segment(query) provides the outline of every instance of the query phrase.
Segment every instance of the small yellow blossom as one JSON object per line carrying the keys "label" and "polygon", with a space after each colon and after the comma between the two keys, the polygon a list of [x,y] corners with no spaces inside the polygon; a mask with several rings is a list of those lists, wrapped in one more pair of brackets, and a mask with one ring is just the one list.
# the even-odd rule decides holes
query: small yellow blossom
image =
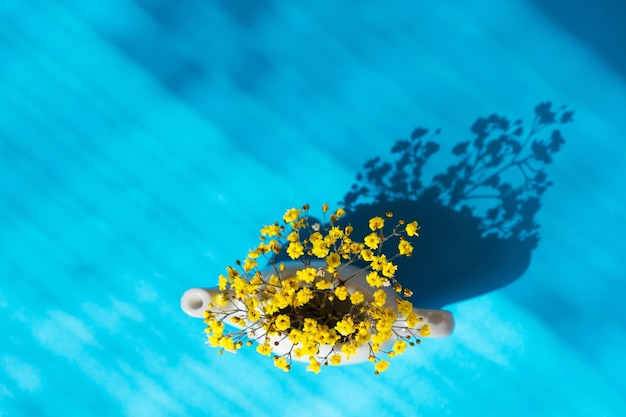
{"label": "small yellow blossom", "polygon": [[260,312],[255,309],[251,310],[248,310],[247,315],[248,319],[253,322],[258,321],[260,318],[261,317]]}
{"label": "small yellow blossom", "polygon": [[298,218],[300,214],[300,210],[296,208],[292,208],[287,210],[282,219],[286,222],[284,223],[289,223],[294,221]]}
{"label": "small yellow blossom", "polygon": [[286,314],[282,314],[277,316],[275,321],[274,323],[277,330],[282,331],[287,330],[290,326],[291,325],[289,316],[285,315]]}
{"label": "small yellow blossom", "polygon": [[317,269],[308,267],[303,269],[296,272],[296,277],[299,281],[307,283],[311,283],[314,281],[317,274]]}
{"label": "small yellow blossom", "polygon": [[215,302],[218,306],[222,307],[226,307],[228,304],[228,300],[227,296],[222,293],[215,295]]}
{"label": "small yellow blossom", "polygon": [[376,306],[380,307],[384,306],[384,305],[386,301],[386,294],[384,290],[378,290],[373,293],[374,298],[373,303]]}
{"label": "small yellow blossom", "polygon": [[258,262],[256,260],[252,259],[245,259],[243,264],[243,268],[245,272],[248,272],[254,268],[258,266]]}
{"label": "small yellow blossom", "polygon": [[362,249],[360,252],[361,257],[363,260],[368,262],[372,260],[374,256],[373,252],[369,249]]}
{"label": "small yellow blossom", "polygon": [[352,304],[356,305],[362,303],[364,300],[364,295],[360,291],[356,291],[350,295],[350,300]]}
{"label": "small yellow blossom", "polygon": [[339,267],[341,263],[340,256],[336,253],[332,253],[326,258],[327,268],[328,272],[333,272]]}
{"label": "small yellow blossom", "polygon": [[406,225],[406,230],[407,236],[418,236],[420,235],[416,232],[419,230],[419,226],[417,222],[418,221],[413,221],[413,222]]}
{"label": "small yellow blossom", "polygon": [[297,307],[302,306],[306,304],[312,299],[313,299],[314,295],[313,290],[312,292],[310,288],[307,287],[300,289],[296,294],[294,302],[294,306]]}
{"label": "small yellow blossom", "polygon": [[371,262],[371,268],[376,271],[381,271],[387,262],[386,255],[382,254],[384,255],[377,256],[373,256]]}
{"label": "small yellow blossom", "polygon": [[407,347],[407,343],[404,340],[400,339],[396,341],[393,346],[393,350],[397,355],[401,354],[405,351]]}
{"label": "small yellow blossom", "polygon": [[340,364],[342,359],[342,356],[339,354],[334,354],[330,356],[330,364],[336,366]]}
{"label": "small yellow blossom", "polygon": [[370,333],[366,330],[361,330],[363,329],[359,330],[355,338],[355,342],[360,346],[366,343],[370,340]]}
{"label": "small yellow blossom", "polygon": [[267,343],[263,343],[265,344],[259,344],[256,349],[258,353],[262,354],[260,355],[270,356],[272,350],[269,344]]}
{"label": "small yellow blossom", "polygon": [[413,306],[411,302],[406,300],[398,299],[397,300],[398,312],[402,315],[406,317],[408,317],[409,314],[413,313]]}
{"label": "small yellow blossom", "polygon": [[299,240],[299,235],[297,231],[292,231],[287,237],[287,241],[291,242],[295,242]]}
{"label": "small yellow blossom", "polygon": [[354,324],[352,318],[348,316],[341,320],[337,322],[336,326],[335,324],[335,329],[340,333],[345,336],[347,336],[355,332]]}
{"label": "small yellow blossom", "polygon": [[316,282],[316,288],[320,290],[325,290],[330,288],[332,284],[330,281],[324,279],[320,279],[320,280]]}
{"label": "small yellow blossom", "polygon": [[276,224],[272,224],[274,225],[265,226],[260,230],[261,235],[268,236],[270,237],[279,235],[281,231],[280,227]]}
{"label": "small yellow blossom", "polygon": [[429,324],[424,324],[420,329],[420,336],[423,337],[427,337],[431,335],[431,331],[430,326]]}
{"label": "small yellow blossom", "polygon": [[303,332],[306,333],[315,333],[317,330],[318,325],[316,321],[312,319],[308,318],[305,318],[304,321]]}
{"label": "small yellow blossom", "polygon": [[412,312],[407,315],[406,316],[406,321],[407,325],[409,328],[413,328],[417,325],[419,320],[417,314],[416,314]]}
{"label": "small yellow blossom", "polygon": [[388,368],[389,364],[389,362],[385,360],[381,360],[375,364],[375,371],[378,373],[383,372]]}
{"label": "small yellow blossom", "polygon": [[407,240],[401,239],[398,245],[399,255],[411,256],[414,248],[413,247]]}
{"label": "small yellow blossom", "polygon": [[274,362],[275,366],[284,371],[287,372],[290,370],[290,367],[287,360],[284,356],[280,356],[282,357],[275,357],[275,361]]}
{"label": "small yellow blossom", "polygon": [[224,291],[226,288],[228,281],[228,280],[224,275],[220,275],[219,278],[219,285],[218,283],[219,289],[220,291]]}
{"label": "small yellow blossom", "polygon": [[384,221],[385,223],[384,218],[376,216],[378,217],[374,217],[369,220],[369,228],[373,231],[375,231],[383,228],[384,226]]}
{"label": "small yellow blossom", "polygon": [[317,257],[321,259],[325,258],[328,254],[330,250],[329,246],[328,246],[324,240],[321,240],[313,242],[312,253]]}
{"label": "small yellow blossom", "polygon": [[287,249],[287,253],[290,257],[292,259],[296,259],[303,255],[304,253],[304,248],[302,244],[298,241],[294,242],[291,242],[288,247]]}
{"label": "small yellow blossom", "polygon": [[344,214],[345,216],[345,210],[342,208],[340,208],[336,210],[335,214],[337,218],[339,218],[343,216]]}
{"label": "small yellow blossom", "polygon": [[384,265],[382,269],[382,274],[386,277],[393,277],[398,267],[391,262],[387,261]]}
{"label": "small yellow blossom", "polygon": [[383,284],[383,280],[381,276],[375,271],[371,271],[366,277],[366,280],[368,284],[372,287],[381,287]]}
{"label": "small yellow blossom", "polygon": [[356,344],[352,343],[347,343],[343,345],[342,344],[341,351],[346,357],[346,359],[349,359],[352,355],[356,354],[358,347]]}
{"label": "small yellow blossom", "polygon": [[307,366],[307,370],[315,373],[316,374],[320,372],[320,363],[313,357],[310,358],[309,366]]}
{"label": "small yellow blossom", "polygon": [[364,244],[371,249],[377,249],[379,244],[381,240],[379,236],[374,232],[372,232],[372,233],[364,237]]}
{"label": "small yellow blossom", "polygon": [[349,295],[349,293],[346,287],[344,286],[339,286],[334,290],[334,294],[336,295],[338,299],[342,301],[346,299]]}

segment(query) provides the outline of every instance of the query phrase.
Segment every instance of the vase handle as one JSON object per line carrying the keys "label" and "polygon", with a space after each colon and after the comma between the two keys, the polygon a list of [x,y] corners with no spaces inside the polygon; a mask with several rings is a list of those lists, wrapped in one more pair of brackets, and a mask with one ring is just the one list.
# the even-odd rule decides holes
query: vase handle
{"label": "vase handle", "polygon": [[209,309],[209,304],[212,300],[214,294],[217,294],[218,288],[212,288],[208,289],[204,288],[191,288],[186,291],[181,298],[181,309],[190,316],[196,318],[203,318],[205,310]]}

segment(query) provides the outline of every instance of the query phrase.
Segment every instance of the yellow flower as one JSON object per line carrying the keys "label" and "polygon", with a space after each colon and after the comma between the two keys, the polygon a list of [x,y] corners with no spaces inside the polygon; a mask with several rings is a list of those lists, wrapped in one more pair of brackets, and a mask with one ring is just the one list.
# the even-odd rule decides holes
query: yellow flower
{"label": "yellow flower", "polygon": [[418,221],[413,221],[413,222],[406,225],[406,230],[407,236],[418,236],[420,235],[416,232],[419,230],[419,226],[417,222]]}
{"label": "yellow flower", "polygon": [[374,232],[371,233],[364,238],[364,241],[365,245],[372,249],[377,249],[380,242],[380,237]]}
{"label": "yellow flower", "polygon": [[304,249],[303,245],[299,242],[298,241],[296,242],[291,242],[288,247],[287,249],[287,253],[290,257],[292,259],[296,259],[303,255],[304,253]]}
{"label": "yellow flower", "polygon": [[362,303],[364,300],[364,294],[359,291],[355,291],[355,292],[351,294],[350,299],[351,303],[355,305],[358,304]]}
{"label": "yellow flower", "polygon": [[228,281],[226,277],[222,275],[220,275],[219,278],[219,285],[218,283],[219,289],[220,291],[224,291],[226,288]]}
{"label": "yellow flower", "polygon": [[271,224],[273,225],[265,226],[260,231],[261,235],[270,236],[270,237],[279,235],[281,231],[280,227],[276,224]]}
{"label": "yellow flower", "polygon": [[297,231],[293,231],[287,236],[287,240],[290,242],[294,242],[299,240],[299,235]]}
{"label": "yellow flower", "polygon": [[256,260],[252,259],[245,259],[243,264],[243,268],[245,272],[248,272],[254,268],[258,265],[258,262]]}
{"label": "yellow flower", "polygon": [[309,236],[309,241],[312,243],[323,241],[323,237],[321,233],[319,232],[315,232]]}
{"label": "yellow flower", "polygon": [[328,235],[332,242],[333,242],[343,237],[344,233],[341,229],[335,226],[334,226],[329,230]]}
{"label": "yellow flower", "polygon": [[378,217],[374,217],[369,220],[369,226],[372,231],[375,231],[383,228],[384,226],[384,219],[380,217],[376,216]]}
{"label": "yellow flower", "polygon": [[413,307],[411,302],[406,300],[398,299],[397,300],[398,312],[402,315],[406,317],[408,317],[409,314],[413,313]]}
{"label": "yellow flower", "polygon": [[235,344],[231,337],[224,337],[220,339],[219,344],[222,347],[227,350],[233,351],[234,349],[235,351]]}
{"label": "yellow flower", "polygon": [[291,293],[295,293],[295,292],[299,287],[299,282],[296,277],[291,277],[286,279],[281,282],[281,286],[286,292]]}
{"label": "yellow flower", "polygon": [[373,271],[372,271],[366,276],[366,280],[368,284],[372,287],[381,287],[383,284],[383,280],[377,272]]}
{"label": "yellow flower", "polygon": [[321,259],[325,258],[328,254],[330,249],[329,248],[329,247],[324,240],[320,240],[316,241],[311,243],[313,243],[312,252],[315,256]]}
{"label": "yellow flower", "polygon": [[362,249],[360,252],[360,254],[363,260],[368,262],[372,260],[374,256],[373,252],[369,249]]}
{"label": "yellow flower", "polygon": [[355,338],[356,343],[360,346],[366,343],[370,340],[370,333],[366,330],[360,329]]}
{"label": "yellow flower", "polygon": [[271,240],[269,243],[269,249],[273,251],[274,253],[278,253],[281,251],[281,247],[278,241],[276,240]]}
{"label": "yellow flower", "polygon": [[300,210],[296,208],[292,208],[287,210],[283,217],[283,220],[287,223],[295,221],[299,216],[300,214]]}
{"label": "yellow flower", "polygon": [[309,283],[313,282],[317,274],[317,269],[313,268],[308,267],[308,268],[303,269],[296,272],[296,278],[300,281],[304,282]]}
{"label": "yellow flower", "polygon": [[282,331],[286,330],[289,328],[291,324],[289,316],[285,315],[286,314],[281,314],[276,317],[274,324],[277,330]]}
{"label": "yellow flower", "polygon": [[406,316],[406,321],[407,325],[409,328],[413,328],[418,324],[419,320],[418,315],[412,312],[407,315]]}
{"label": "yellow flower", "polygon": [[385,360],[381,360],[375,364],[375,371],[378,373],[383,372],[388,368],[389,364],[389,362]]}
{"label": "yellow flower", "polygon": [[318,325],[316,321],[310,318],[305,318],[304,321],[304,325],[302,331],[305,333],[313,333],[317,332],[317,329]]}
{"label": "yellow flower", "polygon": [[327,270],[331,273],[335,271],[338,266],[340,266],[341,262],[340,257],[337,253],[332,253],[326,258],[326,262],[328,266]]}
{"label": "yellow flower", "polygon": [[342,359],[342,356],[339,354],[334,354],[330,356],[330,364],[336,366],[340,364]]}
{"label": "yellow flower", "polygon": [[354,333],[355,330],[353,321],[351,317],[349,316],[348,316],[343,319],[337,322],[336,326],[335,324],[335,329],[344,336],[350,335],[350,334]]}
{"label": "yellow flower", "polygon": [[427,337],[431,335],[431,330],[429,324],[424,324],[420,329],[420,336],[423,337]]}
{"label": "yellow flower", "polygon": [[329,205],[328,204],[324,204],[323,203],[322,208],[323,213],[326,213],[328,211],[329,207]]}
{"label": "yellow flower", "polygon": [[279,357],[275,357],[275,361],[274,362],[275,366],[284,371],[287,372],[291,369],[288,363],[286,358],[283,356]]}
{"label": "yellow flower", "polygon": [[393,346],[393,350],[397,355],[401,354],[405,351],[407,347],[407,343],[403,340],[400,339],[395,342]]}
{"label": "yellow flower", "polygon": [[302,340],[302,335],[303,335],[302,331],[301,331],[297,329],[292,329],[289,334],[288,337],[291,342],[295,344],[300,343]]}
{"label": "yellow flower", "polygon": [[221,293],[215,296],[215,302],[218,306],[223,307],[227,306],[228,304],[228,300],[227,296]]}
{"label": "yellow flower", "polygon": [[258,321],[260,318],[260,312],[254,309],[250,310],[249,309],[247,315],[249,320],[253,322]]}
{"label": "yellow flower", "polygon": [[320,363],[313,357],[310,358],[309,366],[307,366],[307,370],[315,373],[316,374],[320,372]]}
{"label": "yellow flower", "polygon": [[386,294],[384,290],[378,290],[373,293],[374,298],[373,303],[376,306],[380,307],[384,306],[384,305],[386,301]]}
{"label": "yellow flower", "polygon": [[325,290],[330,288],[331,286],[331,282],[324,279],[320,279],[320,280],[316,282],[316,288],[320,290]]}
{"label": "yellow flower", "polygon": [[346,287],[342,285],[336,288],[335,287],[334,293],[337,297],[339,300],[344,301],[349,295],[349,293]]}
{"label": "yellow flower", "polygon": [[411,256],[414,248],[413,247],[407,240],[401,239],[398,245],[399,255]]}
{"label": "yellow flower", "polygon": [[349,359],[351,355],[355,355],[358,348],[357,344],[351,343],[347,343],[343,345],[342,344],[341,351],[346,357],[346,359]]}
{"label": "yellow flower", "polygon": [[393,277],[398,267],[391,262],[386,262],[384,266],[383,265],[382,274],[386,277]]}
{"label": "yellow flower", "polygon": [[269,344],[267,343],[263,343],[265,344],[259,344],[256,349],[259,354],[267,356],[270,356],[272,350]]}
{"label": "yellow flower", "polygon": [[382,254],[384,255],[377,256],[373,256],[371,262],[371,268],[376,271],[381,271],[387,262],[386,257],[386,255]]}
{"label": "yellow flower", "polygon": [[345,210],[342,208],[338,208],[340,209],[337,209],[335,214],[337,218],[338,218],[342,217],[345,213]]}
{"label": "yellow flower", "polygon": [[296,293],[294,304],[295,308],[296,307],[302,306],[306,304],[314,297],[314,293],[312,292],[310,288],[306,287],[301,289]]}

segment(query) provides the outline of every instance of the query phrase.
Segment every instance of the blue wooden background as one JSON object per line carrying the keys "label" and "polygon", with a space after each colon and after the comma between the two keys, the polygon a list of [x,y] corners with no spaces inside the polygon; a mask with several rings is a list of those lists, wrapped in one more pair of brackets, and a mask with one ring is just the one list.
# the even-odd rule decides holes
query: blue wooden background
{"label": "blue wooden background", "polygon": [[[626,414],[626,314],[622,308],[626,285],[625,213],[626,89],[620,20],[625,14],[616,4],[575,9],[553,2],[542,10],[535,1],[455,1],[333,2],[329,1],[1,0],[0,19],[0,416],[343,416],[350,415],[471,416],[617,416]],[[534,105],[548,99],[576,110],[575,122],[564,131],[567,143],[547,172],[555,184],[545,196],[539,218],[542,239],[525,276],[508,288],[450,306],[459,322],[453,338],[427,341],[393,361],[389,371],[375,378],[369,365],[326,369],[316,376],[297,366],[287,375],[252,351],[220,356],[204,345],[203,325],[180,312],[179,297],[190,286],[214,286],[218,274],[255,244],[259,226],[278,220],[286,208],[308,202],[315,207],[340,200],[367,158],[387,154],[392,143],[419,125],[442,128],[441,144],[445,147],[470,138],[469,126],[478,117],[493,113],[530,120]],[[442,153],[433,171],[450,162]]]}

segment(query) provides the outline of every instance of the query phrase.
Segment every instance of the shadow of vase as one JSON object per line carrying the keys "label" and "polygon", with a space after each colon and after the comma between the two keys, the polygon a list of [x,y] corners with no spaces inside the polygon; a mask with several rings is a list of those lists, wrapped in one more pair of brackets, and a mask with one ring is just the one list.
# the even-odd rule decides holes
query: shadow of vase
{"label": "shadow of vase", "polygon": [[[531,253],[539,241],[538,225],[535,220],[543,193],[552,185],[544,169],[565,142],[558,128],[545,129],[572,122],[574,113],[563,106],[555,110],[549,101],[535,106],[533,123],[525,127],[521,120],[513,122],[494,114],[485,118],[478,118],[470,128],[474,139],[458,143],[451,148],[455,162],[425,184],[422,180],[422,168],[441,146],[431,139],[439,134],[439,129],[428,139],[428,129],[416,128],[408,138],[397,141],[392,148],[392,156],[388,162],[377,156],[364,163],[364,172],[357,174],[357,181],[341,202],[347,213],[334,224],[353,227],[352,239],[360,241],[372,231],[366,226],[371,218],[393,213],[393,223],[399,220],[410,222],[417,220],[420,225],[419,237],[411,241],[415,249],[411,257],[396,257],[393,261],[398,267],[395,277],[399,283],[414,292],[410,299],[418,307],[436,309],[499,289],[519,279],[530,265]],[[397,252],[397,248],[383,245],[382,250],[389,260]],[[276,260],[288,261],[284,251]],[[366,266],[365,261],[355,261],[357,265]]]}
{"label": "shadow of vase", "polygon": [[[420,236],[412,241],[414,251],[412,257],[400,257],[395,260],[398,270],[395,277],[402,285],[411,289],[414,293],[410,299],[413,304],[422,308],[440,309],[444,306],[481,295],[505,286],[522,276],[529,266],[533,243],[515,238],[503,238],[493,235],[483,236],[480,227],[480,219],[442,205],[437,201],[416,200],[396,200],[383,205],[373,204],[360,205],[351,210],[345,217],[338,221],[339,226],[367,224],[370,218],[380,215],[382,210],[392,212],[395,219],[420,219]],[[354,227],[353,239],[362,240],[370,230]],[[383,247],[382,252],[389,258],[397,251],[396,247]]]}

